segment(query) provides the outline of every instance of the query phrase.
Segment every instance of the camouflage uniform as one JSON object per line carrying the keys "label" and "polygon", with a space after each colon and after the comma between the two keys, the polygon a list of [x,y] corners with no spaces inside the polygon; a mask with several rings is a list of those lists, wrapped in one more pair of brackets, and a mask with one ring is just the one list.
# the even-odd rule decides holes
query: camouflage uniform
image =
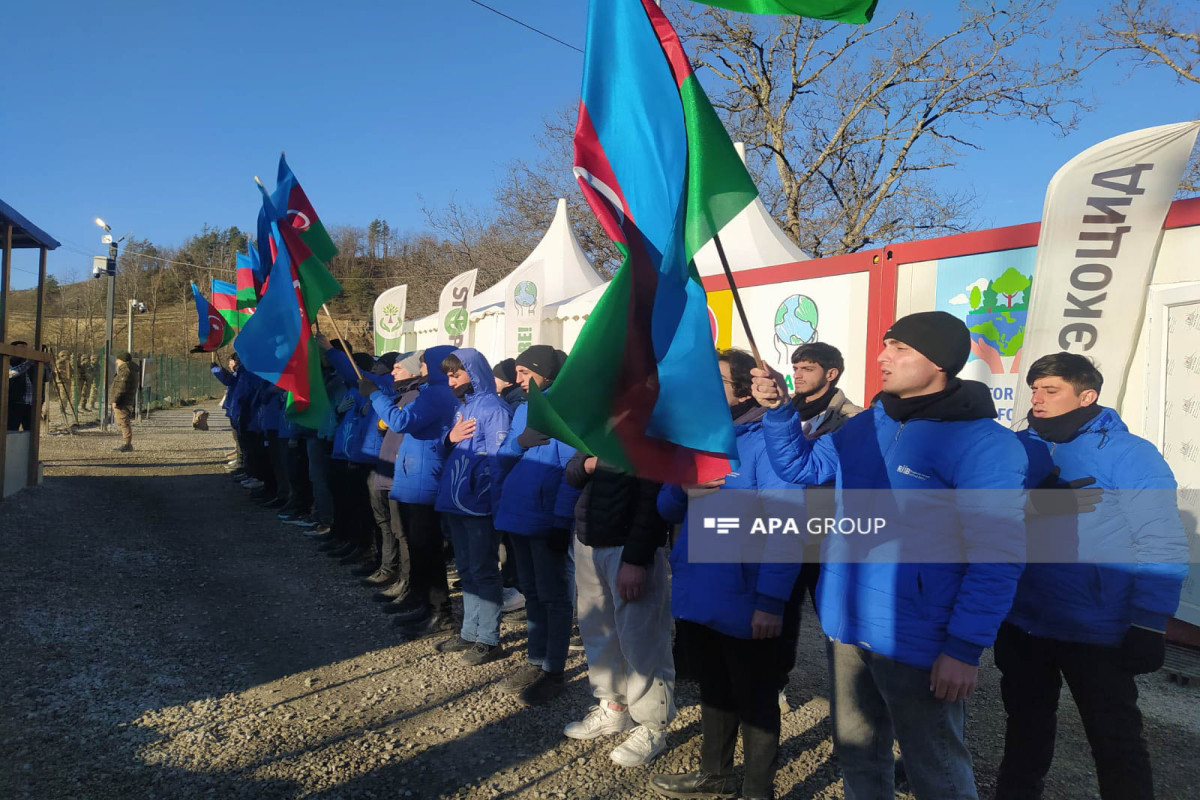
{"label": "camouflage uniform", "polygon": [[99,392],[98,388],[97,375],[99,360],[97,356],[92,355],[81,362],[83,388],[81,392],[81,403],[89,410],[96,410]]}
{"label": "camouflage uniform", "polygon": [[127,362],[118,365],[111,390],[112,403],[114,407],[114,419],[123,439],[123,447],[131,448],[132,434],[131,421],[134,415],[135,400],[139,385],[140,369],[136,364]]}

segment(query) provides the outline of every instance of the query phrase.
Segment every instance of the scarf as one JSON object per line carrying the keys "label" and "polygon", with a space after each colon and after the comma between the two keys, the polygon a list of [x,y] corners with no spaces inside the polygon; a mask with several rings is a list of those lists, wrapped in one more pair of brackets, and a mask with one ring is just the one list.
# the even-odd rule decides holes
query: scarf
{"label": "scarf", "polygon": [[1032,410],[1028,413],[1027,419],[1030,428],[1034,430],[1042,440],[1054,443],[1063,443],[1070,440],[1088,423],[1099,415],[1103,409],[1099,404],[1094,403],[1054,417],[1034,417]]}

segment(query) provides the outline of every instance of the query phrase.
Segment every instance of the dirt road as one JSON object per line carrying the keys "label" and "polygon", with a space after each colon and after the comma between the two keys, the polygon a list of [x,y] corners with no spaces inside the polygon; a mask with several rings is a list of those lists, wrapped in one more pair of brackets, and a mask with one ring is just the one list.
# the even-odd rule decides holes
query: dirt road
{"label": "dirt road", "polygon": [[[117,438],[93,432],[44,438],[45,484],[0,503],[0,797],[7,798],[505,798],[643,798],[650,770],[684,770],[698,763],[699,716],[694,687],[683,683],[668,752],[651,767],[622,771],[606,757],[613,741],[578,742],[561,737],[562,725],[584,713],[590,702],[582,654],[573,653],[568,668],[570,691],[546,709],[525,709],[500,698],[492,685],[523,659],[523,624],[505,623],[506,660],[471,670],[433,651],[431,641],[399,645],[389,622],[344,569],[316,552],[310,541],[251,502],[220,470],[231,438],[214,408],[212,432],[192,432],[189,411],[159,412],[136,428],[134,453],[113,453]],[[784,717],[779,796],[793,800],[843,797],[830,742],[822,645],[809,615],[789,693],[794,710]],[[1160,673],[1140,680],[1160,798],[1200,798],[1200,688],[1175,687]],[[1076,713],[1064,692],[1056,759],[1047,798],[1097,797],[1092,761]],[[983,797],[989,798],[1004,735],[996,672],[988,663],[971,710],[969,733]]]}

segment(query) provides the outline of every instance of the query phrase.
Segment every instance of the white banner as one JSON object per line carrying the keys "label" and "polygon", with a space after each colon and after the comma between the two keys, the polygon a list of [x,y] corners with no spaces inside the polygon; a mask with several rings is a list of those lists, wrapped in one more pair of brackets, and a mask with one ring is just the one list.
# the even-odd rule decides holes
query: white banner
{"label": "white banner", "polygon": [[506,287],[505,308],[505,357],[515,357],[533,345],[542,343],[542,313],[546,293],[545,264],[542,260],[531,260],[513,272]]}
{"label": "white banner", "polygon": [[[1142,326],[1145,301],[1164,221],[1200,129],[1200,122],[1194,121],[1134,131],[1097,144],[1072,159],[1055,174],[1047,189],[1022,350],[1022,374],[1040,356],[1065,350],[1090,357],[1105,376],[1104,405],[1119,407],[1130,359]],[[1022,377],[1018,383],[1012,419],[1022,427],[1030,404],[1030,392]]]}
{"label": "white banner", "polygon": [[438,311],[439,330],[438,335],[438,344],[451,345],[457,348],[465,346],[468,327],[470,305],[473,298],[477,274],[477,269],[473,269],[456,276],[449,281],[441,292]]}
{"label": "white banner", "polygon": [[401,352],[401,329],[405,318],[407,297],[407,285],[400,285],[387,290],[378,297],[373,307],[373,323],[375,354],[377,356],[390,352]]}

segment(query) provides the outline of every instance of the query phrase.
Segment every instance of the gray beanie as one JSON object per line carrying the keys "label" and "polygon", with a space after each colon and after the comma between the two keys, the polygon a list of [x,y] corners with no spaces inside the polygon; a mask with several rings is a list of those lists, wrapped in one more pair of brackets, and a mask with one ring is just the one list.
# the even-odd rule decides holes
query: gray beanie
{"label": "gray beanie", "polygon": [[413,375],[420,375],[420,358],[425,353],[424,349],[419,349],[399,360],[399,363]]}

